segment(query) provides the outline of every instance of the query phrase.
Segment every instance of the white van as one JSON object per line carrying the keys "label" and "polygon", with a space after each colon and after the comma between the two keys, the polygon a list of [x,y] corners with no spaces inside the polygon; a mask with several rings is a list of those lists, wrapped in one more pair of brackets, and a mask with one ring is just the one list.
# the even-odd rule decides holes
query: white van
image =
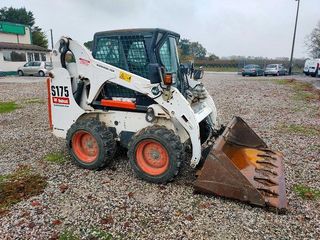
{"label": "white van", "polygon": [[307,59],[305,62],[304,70],[303,71],[307,76],[309,75],[313,77],[315,77],[319,75],[320,73],[320,69],[319,71],[320,65],[320,59]]}

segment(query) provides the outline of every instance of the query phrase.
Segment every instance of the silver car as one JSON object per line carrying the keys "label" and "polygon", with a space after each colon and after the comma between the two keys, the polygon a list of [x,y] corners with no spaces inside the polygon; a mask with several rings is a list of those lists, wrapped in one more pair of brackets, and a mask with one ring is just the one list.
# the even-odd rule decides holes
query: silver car
{"label": "silver car", "polygon": [[275,76],[286,75],[287,73],[287,69],[281,64],[270,64],[266,66],[264,73],[265,76],[271,75]]}
{"label": "silver car", "polygon": [[18,68],[17,72],[19,76],[28,75],[36,75],[42,77],[46,76],[52,68],[52,64],[48,62],[38,61],[31,61]]}

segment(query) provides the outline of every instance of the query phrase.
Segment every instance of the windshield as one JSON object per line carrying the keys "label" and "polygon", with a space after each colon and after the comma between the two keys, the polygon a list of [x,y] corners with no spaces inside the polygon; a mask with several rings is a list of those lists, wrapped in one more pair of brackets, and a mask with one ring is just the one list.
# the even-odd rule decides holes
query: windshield
{"label": "windshield", "polygon": [[255,65],[247,65],[243,68],[248,69],[255,68]]}
{"label": "windshield", "polygon": [[277,65],[273,64],[269,64],[269,66],[268,64],[266,68],[277,68]]}

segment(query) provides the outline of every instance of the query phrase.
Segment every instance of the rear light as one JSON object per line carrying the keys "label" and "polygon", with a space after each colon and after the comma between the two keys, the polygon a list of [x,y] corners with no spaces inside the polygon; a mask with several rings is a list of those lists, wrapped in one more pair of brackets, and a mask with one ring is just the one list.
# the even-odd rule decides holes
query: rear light
{"label": "rear light", "polygon": [[166,73],[163,80],[165,85],[172,85],[172,73]]}
{"label": "rear light", "polygon": [[317,69],[319,69],[319,63],[317,63]]}

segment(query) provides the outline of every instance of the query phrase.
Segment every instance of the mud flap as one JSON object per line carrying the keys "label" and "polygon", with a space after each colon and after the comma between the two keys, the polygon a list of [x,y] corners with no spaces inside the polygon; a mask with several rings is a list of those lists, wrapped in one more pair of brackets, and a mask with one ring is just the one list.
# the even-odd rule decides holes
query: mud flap
{"label": "mud flap", "polygon": [[198,173],[198,176],[194,184],[196,192],[211,194],[239,200],[260,206],[268,206],[280,210],[285,210],[287,206],[283,162],[283,157],[281,153],[270,150],[267,146],[249,126],[239,117],[234,117],[222,134],[216,141]]}

